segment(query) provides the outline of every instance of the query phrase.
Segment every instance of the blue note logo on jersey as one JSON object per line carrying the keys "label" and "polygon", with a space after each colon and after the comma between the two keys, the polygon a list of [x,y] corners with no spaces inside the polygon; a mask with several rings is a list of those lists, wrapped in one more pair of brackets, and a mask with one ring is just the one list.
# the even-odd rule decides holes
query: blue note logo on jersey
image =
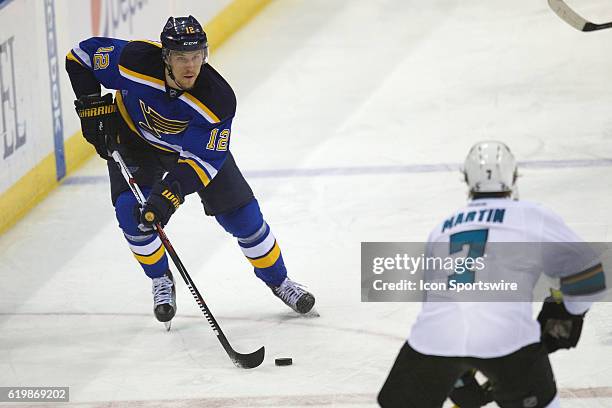
{"label": "blue note logo on jersey", "polygon": [[145,120],[145,122],[139,122],[139,124],[142,128],[147,130],[152,134],[161,139],[161,134],[169,134],[173,135],[181,133],[188,127],[189,121],[174,120],[166,118],[147,105],[141,100],[139,100],[141,109]]}

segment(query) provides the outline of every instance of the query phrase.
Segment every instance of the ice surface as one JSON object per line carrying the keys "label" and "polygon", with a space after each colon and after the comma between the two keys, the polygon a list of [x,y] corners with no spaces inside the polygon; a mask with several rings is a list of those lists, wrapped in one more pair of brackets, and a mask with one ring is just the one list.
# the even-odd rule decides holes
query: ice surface
{"label": "ice surface", "polygon": [[[235,242],[211,218],[205,217],[197,199],[191,196],[173,219],[166,232],[235,349],[248,353],[265,344],[267,355],[261,368],[240,371],[230,363],[182,282],[178,284],[178,314],[169,333],[153,318],[149,282],[134,261],[114,220],[104,164],[95,157],[15,227],[0,237],[0,386],[70,385],[71,407],[218,407],[375,406],[374,400],[420,306],[416,304],[360,304],[360,241],[422,241],[441,218],[463,204],[466,193],[457,169],[473,142],[494,138],[508,143],[523,165],[519,182],[522,197],[547,204],[589,241],[612,240],[611,218],[612,134],[611,31],[583,34],[570,28],[548,9],[545,1],[517,0],[511,2],[435,0],[276,0],[211,57],[211,63],[226,76],[238,95],[239,106],[233,129],[232,150],[252,186],[280,244],[291,276],[316,294],[319,319],[296,317],[255,278]],[[564,407],[612,407],[612,307],[602,303],[589,312],[578,349],[554,353],[552,360]],[[610,7],[604,0],[591,0],[582,13],[599,22],[606,19],[589,15]],[[275,357],[293,357],[293,366],[274,367]]]}

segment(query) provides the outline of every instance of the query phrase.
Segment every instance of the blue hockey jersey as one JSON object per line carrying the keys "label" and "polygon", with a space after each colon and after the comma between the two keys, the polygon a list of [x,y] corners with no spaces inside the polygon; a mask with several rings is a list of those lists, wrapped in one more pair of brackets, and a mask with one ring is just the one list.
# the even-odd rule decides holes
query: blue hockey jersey
{"label": "blue hockey jersey", "polygon": [[[125,138],[136,137],[161,152],[178,154],[177,165],[169,175],[181,183],[185,195],[209,184],[223,164],[229,148],[232,122],[236,108],[235,94],[227,82],[208,64],[203,66],[193,88],[183,92],[168,87],[165,82],[164,63],[162,59],[161,44],[151,41],[127,41],[113,38],[93,37],[81,42],[67,54],[67,65],[78,63],[77,67],[86,77],[95,78],[94,88],[100,89],[100,84],[106,88],[117,90],[115,97],[120,115],[131,131],[128,135],[120,135],[123,144]],[[77,80],[71,75],[71,81],[79,98],[77,88],[91,89],[92,85],[76,85]]]}

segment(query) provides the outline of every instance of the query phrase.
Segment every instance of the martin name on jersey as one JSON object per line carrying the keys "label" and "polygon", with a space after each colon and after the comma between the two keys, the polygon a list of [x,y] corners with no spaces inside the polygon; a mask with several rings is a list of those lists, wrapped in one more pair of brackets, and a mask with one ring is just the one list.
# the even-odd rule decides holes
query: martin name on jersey
{"label": "martin name on jersey", "polygon": [[[542,272],[548,276],[561,279],[561,289],[564,294],[566,307],[573,313],[583,313],[605,290],[604,272],[599,257],[553,212],[537,204],[527,201],[516,201],[509,198],[488,198],[473,200],[437,225],[429,237],[426,252],[428,257],[444,257],[453,252],[453,246],[465,250],[473,242],[478,242],[479,252],[470,256],[487,256],[483,273],[489,281],[497,282],[518,280],[529,285],[530,293]],[[428,293],[426,301],[411,331],[408,341],[411,347],[423,354],[443,356],[470,356],[484,358],[492,358],[509,354],[527,345],[538,342],[540,338],[540,327],[533,318],[531,301],[509,301],[471,302],[455,292],[442,294],[447,297],[434,302],[437,292]],[[516,244],[522,249],[518,254],[514,249]],[[478,281],[480,271],[471,278]],[[439,333],[449,333],[440,337]]]}

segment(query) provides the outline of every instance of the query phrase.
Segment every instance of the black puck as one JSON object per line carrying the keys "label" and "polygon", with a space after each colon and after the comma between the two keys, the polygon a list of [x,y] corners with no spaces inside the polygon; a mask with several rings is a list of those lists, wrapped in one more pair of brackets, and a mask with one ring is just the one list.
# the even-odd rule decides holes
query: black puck
{"label": "black puck", "polygon": [[275,360],[275,365],[278,366],[287,366],[292,365],[292,358],[278,358],[276,359]]}

